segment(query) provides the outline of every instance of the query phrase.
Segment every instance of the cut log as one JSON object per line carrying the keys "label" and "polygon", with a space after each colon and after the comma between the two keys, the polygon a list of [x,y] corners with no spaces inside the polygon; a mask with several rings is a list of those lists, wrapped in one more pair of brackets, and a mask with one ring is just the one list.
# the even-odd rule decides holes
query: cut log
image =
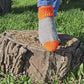
{"label": "cut log", "polygon": [[82,43],[77,39],[71,36],[66,34],[58,33],[59,37],[61,41],[59,45],[57,50],[53,52],[50,52],[44,49],[40,43],[39,40],[38,36],[38,32],[36,31],[29,31],[25,30],[21,31],[17,30],[8,30],[10,31],[5,31],[0,37],[0,69],[5,73],[13,73],[17,75],[21,74],[30,76],[32,78],[36,80],[41,82],[42,81],[46,81],[52,80],[53,76],[57,74],[61,78],[65,76],[70,69],[71,69],[75,66],[81,63],[82,62],[84,62],[84,47],[83,43]]}

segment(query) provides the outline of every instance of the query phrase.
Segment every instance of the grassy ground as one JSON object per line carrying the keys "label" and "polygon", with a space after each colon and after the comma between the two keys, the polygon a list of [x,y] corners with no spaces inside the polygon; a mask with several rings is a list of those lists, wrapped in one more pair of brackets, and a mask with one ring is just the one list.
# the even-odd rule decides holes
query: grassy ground
{"label": "grassy ground", "polygon": [[[38,12],[37,5],[37,0],[12,0],[12,8],[11,13],[4,14],[0,14],[0,34],[4,32],[6,30],[38,30],[38,25],[37,10]],[[77,38],[83,42],[84,44],[84,0],[79,1],[81,2],[77,1],[79,2],[73,2],[68,4],[64,3],[66,4],[60,4],[60,7],[58,11],[57,17],[55,18],[56,28],[58,32],[60,32],[68,34],[73,36]],[[82,64],[79,69],[77,73],[77,78],[72,72],[68,77],[67,75],[67,80],[64,79],[64,84],[78,84],[81,78],[81,84],[83,84],[84,80],[84,70],[80,68],[82,67],[83,69],[83,64]],[[7,74],[5,77],[6,79],[1,82],[0,82],[1,84],[31,84],[31,81],[29,77],[25,78],[21,77],[17,80],[13,77],[11,77]],[[58,84],[56,80],[55,81],[54,79],[53,84]],[[73,83],[74,80],[77,83]],[[11,83],[10,82],[10,81],[14,81]],[[68,83],[69,82],[71,83]]]}
{"label": "grassy ground", "polygon": [[[12,9],[11,13],[10,13],[3,15],[0,16],[0,33],[4,32],[6,30],[13,30],[11,29],[18,30],[38,30],[38,25],[37,10],[38,12],[37,5],[37,0],[32,0],[34,1],[28,0],[12,0]],[[84,42],[84,3],[83,5],[84,1],[83,0],[79,2],[73,2],[69,4],[61,4],[59,9],[57,17],[55,19],[56,27],[58,32],[66,33],[73,36],[78,38],[79,39]]]}

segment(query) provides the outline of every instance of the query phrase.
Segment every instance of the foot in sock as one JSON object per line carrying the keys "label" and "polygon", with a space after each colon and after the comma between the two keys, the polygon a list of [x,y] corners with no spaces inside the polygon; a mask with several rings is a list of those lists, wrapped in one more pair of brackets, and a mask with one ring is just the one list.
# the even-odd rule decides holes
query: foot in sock
{"label": "foot in sock", "polygon": [[[48,16],[50,17],[46,17],[42,18],[42,16],[40,20],[39,18],[39,39],[41,43],[44,47],[45,48],[49,51],[55,51],[57,48],[60,41],[59,40],[56,29],[54,21],[53,16]],[[50,13],[49,15],[51,15]],[[49,10],[48,11],[49,13]],[[45,13],[45,15],[46,15],[46,14]],[[47,15],[48,15],[48,14],[47,13]]]}
{"label": "foot in sock", "polygon": [[43,20],[39,20],[39,38],[41,43],[44,47],[45,48],[49,51],[55,51],[57,48],[59,43],[59,39],[57,34],[54,21],[52,17],[47,17],[45,18],[41,19]]}

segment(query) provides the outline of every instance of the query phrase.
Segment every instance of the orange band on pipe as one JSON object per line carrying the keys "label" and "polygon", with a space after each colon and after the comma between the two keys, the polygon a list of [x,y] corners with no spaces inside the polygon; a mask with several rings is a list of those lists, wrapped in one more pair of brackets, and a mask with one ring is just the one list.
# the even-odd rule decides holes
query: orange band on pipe
{"label": "orange band on pipe", "polygon": [[38,8],[38,16],[39,20],[40,20],[46,17],[50,17],[50,16],[54,18],[53,9],[53,7],[51,6],[42,6]]}

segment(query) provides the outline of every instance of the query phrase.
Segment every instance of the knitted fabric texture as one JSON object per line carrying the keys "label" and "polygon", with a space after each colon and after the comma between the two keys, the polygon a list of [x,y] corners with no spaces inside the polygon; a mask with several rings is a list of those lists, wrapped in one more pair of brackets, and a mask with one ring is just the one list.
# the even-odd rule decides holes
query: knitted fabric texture
{"label": "knitted fabric texture", "polygon": [[39,20],[40,20],[46,17],[53,17],[54,19],[53,7],[51,6],[42,6],[38,8],[38,16]]}

